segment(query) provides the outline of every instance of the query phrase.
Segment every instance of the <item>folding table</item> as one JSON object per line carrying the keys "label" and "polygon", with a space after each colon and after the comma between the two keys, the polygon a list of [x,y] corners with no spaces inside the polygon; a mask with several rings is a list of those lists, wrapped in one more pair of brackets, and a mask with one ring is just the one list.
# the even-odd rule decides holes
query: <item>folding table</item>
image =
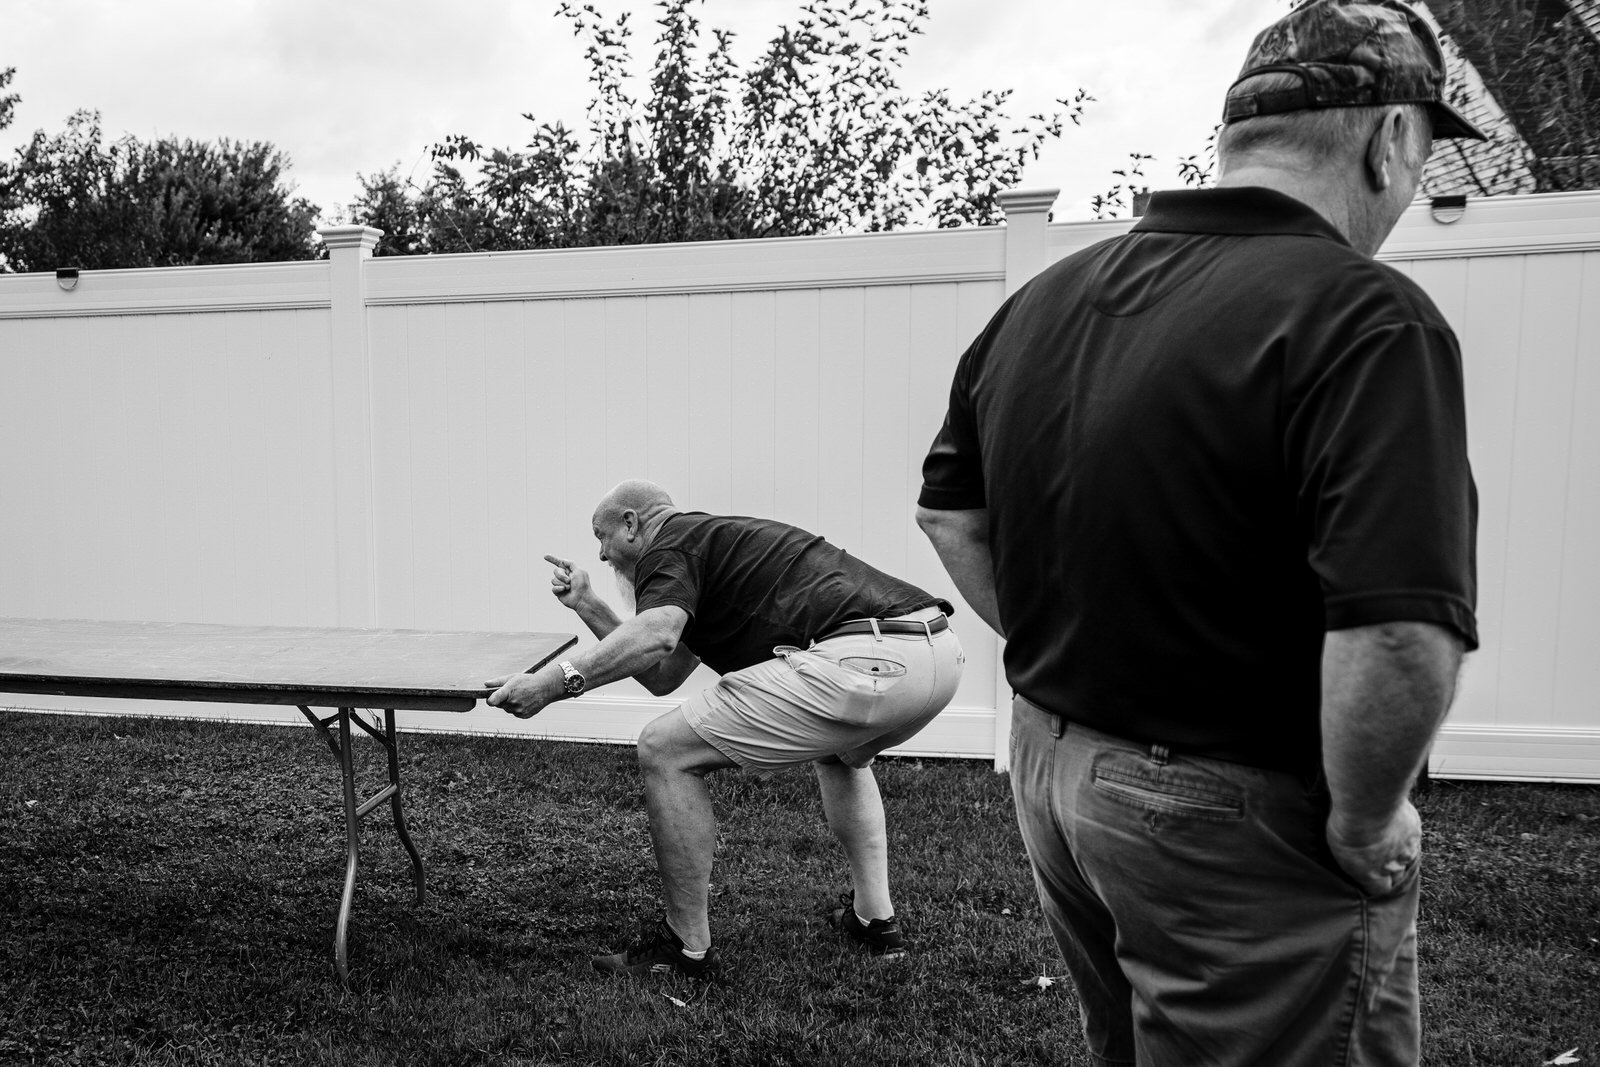
{"label": "folding table", "polygon": [[[568,634],[402,630],[14,618],[0,620],[0,692],[77,696],[296,705],[331,749],[342,772],[347,851],[345,882],[335,929],[334,960],[341,981],[348,982],[347,932],[357,872],[360,821],[387,800],[399,840],[410,856],[418,904],[424,899],[424,866],[405,824],[395,722],[396,710],[470,711],[489,691],[485,679],[539,669],[577,641]],[[358,804],[351,746],[352,723],[378,741],[387,753],[388,783]],[[321,716],[311,708],[336,709]]]}

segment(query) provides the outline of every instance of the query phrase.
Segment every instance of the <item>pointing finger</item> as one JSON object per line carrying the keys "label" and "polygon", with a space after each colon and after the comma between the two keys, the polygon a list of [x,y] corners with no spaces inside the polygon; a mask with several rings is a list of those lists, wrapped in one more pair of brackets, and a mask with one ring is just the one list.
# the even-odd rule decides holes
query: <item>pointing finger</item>
{"label": "pointing finger", "polygon": [[543,557],[546,561],[564,570],[570,572],[573,568],[573,564],[569,561],[548,554]]}

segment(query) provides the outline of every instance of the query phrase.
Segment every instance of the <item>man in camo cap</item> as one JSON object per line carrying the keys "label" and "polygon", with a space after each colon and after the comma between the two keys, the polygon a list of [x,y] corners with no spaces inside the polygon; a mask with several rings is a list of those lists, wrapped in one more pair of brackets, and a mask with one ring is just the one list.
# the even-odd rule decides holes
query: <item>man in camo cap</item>
{"label": "man in camo cap", "polygon": [[959,361],[945,423],[926,460],[918,518],[970,606],[1006,638],[1005,670],[1015,694],[1010,767],[1017,811],[1044,911],[1073,978],[1094,1063],[1300,1067],[1416,1064],[1420,1049],[1416,939],[1421,827],[1407,793],[1451,700],[1460,656],[1476,646],[1474,552],[1476,502],[1467,456],[1461,357],[1451,327],[1416,283],[1372,258],[1414,196],[1434,138],[1482,136],[1444,100],[1444,60],[1432,30],[1403,3],[1312,0],[1260,34],[1226,100],[1218,188],[1157,193],[1133,230],[1055,263],[1011,297]]}

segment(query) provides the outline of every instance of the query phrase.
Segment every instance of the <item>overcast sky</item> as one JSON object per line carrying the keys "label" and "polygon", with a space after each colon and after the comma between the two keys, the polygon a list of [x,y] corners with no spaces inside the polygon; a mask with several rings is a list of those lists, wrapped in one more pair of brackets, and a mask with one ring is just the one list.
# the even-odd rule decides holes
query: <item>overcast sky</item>
{"label": "overcast sky", "polygon": [[[7,156],[37,128],[56,134],[74,109],[98,109],[108,137],[266,140],[289,155],[296,192],[322,207],[326,219],[358,192],[357,173],[374,174],[395,165],[421,182],[429,170],[426,149],[449,133],[464,133],[493,146],[521,146],[527,142],[524,112],[582,127],[588,90],[582,44],[556,14],[557,0],[77,0],[0,0],[0,67],[18,68],[10,90],[22,96],[14,124],[0,134],[0,152]],[[926,33],[913,41],[901,84],[909,92],[942,87],[965,99],[987,88],[1013,88],[1012,116],[1053,109],[1052,101],[1083,88],[1095,97],[1080,127],[1070,127],[1025,174],[1024,188],[1059,187],[1056,219],[1090,218],[1089,198],[1109,187],[1133,150],[1157,156],[1145,169],[1151,187],[1175,186],[1177,158],[1201,152],[1254,33],[1287,10],[1288,0],[930,0]],[[736,58],[755,54],[779,24],[795,22],[802,0],[705,0],[697,12],[705,24],[736,31]],[[643,0],[590,0],[605,15],[634,10],[634,58],[652,58],[656,6]]]}

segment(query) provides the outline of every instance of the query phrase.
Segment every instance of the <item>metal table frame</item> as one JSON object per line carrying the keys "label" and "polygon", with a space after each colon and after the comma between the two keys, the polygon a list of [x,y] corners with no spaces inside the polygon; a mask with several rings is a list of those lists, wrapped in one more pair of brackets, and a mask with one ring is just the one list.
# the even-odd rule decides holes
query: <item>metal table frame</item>
{"label": "metal table frame", "polygon": [[[358,868],[361,820],[388,800],[397,836],[410,857],[418,906],[425,901],[425,876],[422,858],[408,831],[403,810],[394,709],[383,709],[382,729],[368,722],[353,707],[340,707],[333,715],[320,716],[304,705],[296,705],[328,746],[341,769],[347,852],[344,885],[336,922],[334,945],[334,962],[342,983],[349,983],[347,937]],[[351,728],[352,722],[380,743],[387,753],[388,783],[370,798],[357,804]],[[338,737],[333,736],[329,725],[337,721]]]}

